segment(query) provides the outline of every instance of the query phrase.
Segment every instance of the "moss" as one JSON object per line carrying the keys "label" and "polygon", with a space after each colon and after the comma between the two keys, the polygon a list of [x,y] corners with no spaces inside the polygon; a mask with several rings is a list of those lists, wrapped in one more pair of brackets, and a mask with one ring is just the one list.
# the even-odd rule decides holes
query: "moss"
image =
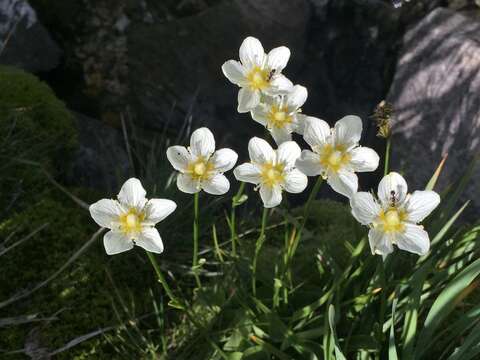
{"label": "moss", "polygon": [[69,161],[77,145],[77,138],[72,116],[63,103],[57,99],[49,87],[34,76],[23,71],[10,67],[0,66],[0,81],[2,88],[0,95],[0,155],[2,159],[0,184],[1,202],[2,208],[8,207],[13,203],[17,204],[27,200],[34,201],[45,187],[46,181],[45,177],[35,166],[18,163],[15,159],[23,159],[38,162],[55,176],[67,171]]}

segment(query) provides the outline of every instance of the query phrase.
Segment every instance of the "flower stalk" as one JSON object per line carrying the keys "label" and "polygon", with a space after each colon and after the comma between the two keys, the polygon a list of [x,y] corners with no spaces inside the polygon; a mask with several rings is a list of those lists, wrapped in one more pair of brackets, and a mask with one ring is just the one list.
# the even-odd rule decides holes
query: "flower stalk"
{"label": "flower stalk", "polygon": [[253,296],[256,296],[256,278],[257,262],[259,254],[265,240],[265,231],[267,222],[268,214],[268,208],[264,208],[263,210],[261,226],[259,237],[257,238],[254,257],[252,265],[252,288]]}
{"label": "flower stalk", "polygon": [[193,234],[193,252],[192,267],[195,278],[196,283],[198,288],[201,288],[201,283],[200,278],[198,274],[198,259],[199,245],[198,241],[199,235],[199,193],[194,193],[194,211]]}

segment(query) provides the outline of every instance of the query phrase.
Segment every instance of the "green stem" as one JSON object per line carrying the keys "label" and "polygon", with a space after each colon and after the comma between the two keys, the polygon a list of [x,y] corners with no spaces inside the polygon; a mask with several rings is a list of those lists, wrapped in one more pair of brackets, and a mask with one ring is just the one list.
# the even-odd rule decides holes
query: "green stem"
{"label": "green stem", "polygon": [[260,234],[258,238],[257,238],[254,257],[252,265],[252,291],[254,296],[256,296],[256,273],[258,256],[265,240],[265,231],[267,220],[268,214],[268,210],[269,209],[265,208],[263,210],[261,226]]}
{"label": "green stem", "polygon": [[198,242],[199,232],[199,194],[198,192],[194,194],[194,211],[193,234],[193,254],[192,267],[194,274],[196,282],[198,288],[201,288],[201,283],[200,278],[198,274],[198,258],[199,246]]}
{"label": "green stem", "polygon": [[158,279],[161,284],[162,284],[163,288],[172,302],[176,304],[181,305],[181,304],[177,298],[176,298],[163,275],[159,266],[153,254],[147,251],[146,252],[148,257],[154,269]]}
{"label": "green stem", "polygon": [[391,137],[388,137],[386,140],[385,158],[384,167],[384,176],[388,174],[389,168],[390,157],[391,141]]}
{"label": "green stem", "polygon": [[234,256],[236,256],[236,243],[237,239],[236,226],[236,203],[243,193],[245,185],[245,183],[241,182],[240,186],[236,194],[233,199],[232,203],[232,207],[230,221],[231,232],[232,254]]}
{"label": "green stem", "polygon": [[383,328],[385,318],[386,306],[386,296],[387,292],[386,287],[385,264],[383,258],[384,257],[380,257],[380,277],[381,297],[380,318],[380,326],[382,330]]}

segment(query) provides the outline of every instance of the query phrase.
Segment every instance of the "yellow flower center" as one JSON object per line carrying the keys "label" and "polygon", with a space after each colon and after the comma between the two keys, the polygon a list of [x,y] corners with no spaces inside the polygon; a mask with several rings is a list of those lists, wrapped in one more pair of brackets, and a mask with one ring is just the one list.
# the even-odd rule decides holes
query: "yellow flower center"
{"label": "yellow flower center", "polygon": [[341,168],[350,162],[351,157],[346,150],[344,146],[338,145],[335,147],[329,144],[328,144],[323,147],[319,153],[320,155],[320,162],[323,167],[330,170],[334,172],[338,172]]}
{"label": "yellow flower center", "polygon": [[270,110],[267,116],[268,124],[272,127],[278,128],[280,129],[284,127],[286,125],[292,122],[293,118],[289,115],[288,110],[286,106],[282,107],[281,108],[275,105],[273,105]]}
{"label": "yellow flower center", "polygon": [[273,187],[276,185],[283,183],[284,179],[284,173],[283,175],[284,167],[282,164],[273,165],[272,163],[265,163],[262,168],[261,173],[262,183],[269,187]]}
{"label": "yellow flower center", "polygon": [[187,168],[187,172],[193,179],[198,181],[205,180],[209,179],[212,175],[212,171],[214,168],[213,164],[209,163],[205,158],[201,157],[200,157],[195,161],[190,163]]}
{"label": "yellow flower center", "polygon": [[379,216],[382,227],[384,232],[388,233],[392,233],[403,232],[405,225],[402,223],[406,220],[407,216],[405,211],[395,208],[391,208],[386,211],[382,211]]}
{"label": "yellow flower center", "polygon": [[260,67],[256,66],[254,66],[247,75],[247,79],[250,87],[253,90],[262,90],[269,86],[269,71],[265,69],[261,69]]}
{"label": "yellow flower center", "polygon": [[123,233],[128,234],[137,233],[141,231],[142,225],[143,220],[144,222],[145,215],[142,211],[138,211],[136,208],[132,208],[126,213],[120,215],[120,229]]}

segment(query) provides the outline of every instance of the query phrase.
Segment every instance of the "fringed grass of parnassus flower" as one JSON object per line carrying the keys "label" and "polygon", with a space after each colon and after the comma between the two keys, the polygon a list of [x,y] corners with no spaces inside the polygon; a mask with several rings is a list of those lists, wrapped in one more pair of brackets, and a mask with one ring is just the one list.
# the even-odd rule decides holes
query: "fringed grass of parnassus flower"
{"label": "fringed grass of parnassus flower", "polygon": [[[194,288],[171,287],[153,254],[147,253],[159,280],[177,313],[172,312],[170,326],[172,343],[164,356],[181,359],[472,359],[480,353],[480,306],[472,298],[478,299],[478,278],[480,271],[478,236],[480,228],[473,226],[455,227],[454,223],[467,205],[452,213],[468,174],[441,197],[433,190],[441,173],[440,167],[424,188],[409,195],[404,177],[389,169],[390,137],[383,161],[386,175],[380,182],[376,197],[358,181],[357,172],[372,172],[378,168],[381,158],[374,150],[360,145],[363,124],[359,117],[348,115],[331,127],[327,122],[312,116],[303,116],[299,110],[307,99],[307,89],[292,84],[281,74],[291,54],[286,47],[276,48],[267,55],[258,39],[248,37],[240,47],[240,62],[229,60],[222,69],[226,77],[240,88],[238,112],[250,112],[254,119],[269,130],[278,148],[270,146],[271,139],[252,138],[248,144],[249,159],[243,159],[233,172],[239,189],[235,194],[229,194],[230,184],[224,173],[233,168],[237,160],[236,152],[228,149],[216,150],[214,136],[207,128],[201,128],[192,133],[190,148],[175,145],[167,150],[168,159],[176,171],[178,190],[194,195],[193,260],[190,274],[197,280]],[[211,223],[198,224],[198,216],[201,211],[198,196],[202,189],[205,197],[222,196],[232,200],[232,213]],[[345,204],[317,199],[323,179],[336,191],[345,197]],[[305,203],[299,207],[292,208],[286,198],[300,199],[308,184],[308,177],[317,177]],[[197,271],[199,251],[216,276],[208,277]],[[294,133],[300,133],[309,148],[301,149]],[[135,224],[144,221],[136,213]],[[243,216],[234,210],[242,205]],[[246,114],[241,121],[254,121]],[[392,252],[394,245],[403,251]],[[388,126],[395,126],[392,118]]]}

